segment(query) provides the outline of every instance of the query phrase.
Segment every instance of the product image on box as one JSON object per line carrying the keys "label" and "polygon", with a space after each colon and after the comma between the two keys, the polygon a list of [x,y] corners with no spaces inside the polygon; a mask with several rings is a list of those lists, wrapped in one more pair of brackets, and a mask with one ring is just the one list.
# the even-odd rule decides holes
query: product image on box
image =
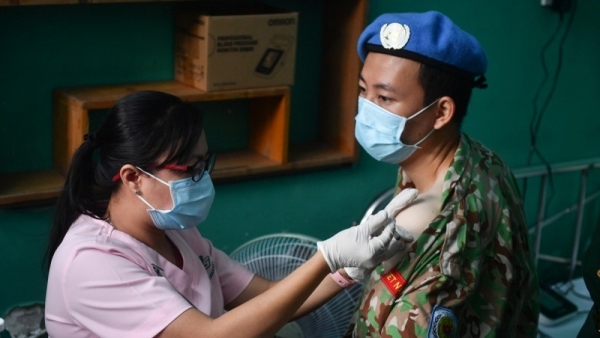
{"label": "product image on box", "polygon": [[270,77],[274,76],[277,71],[283,63],[287,52],[293,43],[294,37],[289,35],[274,35],[260,60],[255,70],[255,74],[259,76]]}

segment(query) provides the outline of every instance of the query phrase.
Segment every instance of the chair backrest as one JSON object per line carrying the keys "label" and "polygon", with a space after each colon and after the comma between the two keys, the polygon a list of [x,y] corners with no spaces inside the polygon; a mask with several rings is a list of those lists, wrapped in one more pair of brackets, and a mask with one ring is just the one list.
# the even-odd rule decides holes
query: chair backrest
{"label": "chair backrest", "polygon": [[[600,169],[600,158],[592,158],[583,160],[552,164],[547,166],[540,166],[520,168],[513,171],[516,179],[521,183],[525,185],[529,179],[537,178],[540,180],[539,189],[537,193],[538,201],[536,222],[529,228],[529,234],[534,236],[534,246],[533,251],[536,264],[541,260],[565,264],[569,265],[569,276],[567,281],[572,281],[576,266],[581,265],[581,261],[578,258],[584,214],[586,205],[600,196],[600,190],[596,190],[590,195],[587,194],[588,186],[588,177],[591,170]],[[574,234],[571,257],[567,258],[553,255],[541,254],[540,251],[542,236],[542,230],[548,226],[556,222],[564,216],[577,211],[576,223],[573,230]],[[556,179],[558,175],[579,174],[579,190],[577,195],[577,199],[574,204],[550,216],[546,216],[547,212],[546,208],[549,201],[547,194],[548,186],[552,179]],[[530,208],[525,204],[526,211]]]}

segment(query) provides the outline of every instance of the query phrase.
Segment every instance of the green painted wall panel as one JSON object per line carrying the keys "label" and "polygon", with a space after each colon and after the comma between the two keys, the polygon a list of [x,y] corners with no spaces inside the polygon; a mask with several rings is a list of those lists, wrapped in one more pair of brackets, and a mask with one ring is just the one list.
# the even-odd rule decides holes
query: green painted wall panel
{"label": "green painted wall panel", "polygon": [[[172,4],[113,4],[95,5],[31,7],[0,7],[0,173],[49,168],[51,164],[51,90],[56,87],[108,84],[171,79],[173,75]],[[371,0],[369,18],[387,11],[422,11],[432,9],[443,11],[480,40],[489,56],[488,89],[476,91],[463,129],[496,151],[513,167],[523,166],[527,157],[529,120],[533,112],[532,99],[543,77],[540,59],[540,50],[558,23],[558,15],[542,7],[535,0],[513,0],[494,2],[470,0],[458,1],[428,0],[398,1]],[[272,232],[297,232],[320,238],[329,236],[359,219],[367,205],[378,192],[394,183],[395,167],[374,161],[362,151],[360,161],[351,166],[299,174],[216,185],[217,197],[208,220],[200,226],[201,232],[227,253],[248,240]],[[595,34],[600,28],[596,15],[600,10],[600,2],[580,1],[575,20],[565,44],[562,74],[540,131],[539,148],[551,163],[598,156],[600,118],[594,113],[595,99],[600,90],[600,43]],[[52,207],[0,210],[0,277],[0,316],[15,305],[43,301],[45,293],[45,278],[41,271],[41,261],[53,212]],[[292,9],[300,11],[299,45],[296,81],[292,94],[291,138],[297,142],[314,138],[315,109],[318,92],[319,57],[313,48],[320,45],[319,24],[322,19],[318,1],[290,1],[285,3]],[[570,216],[545,237],[545,251],[563,253],[568,250],[573,221]],[[577,177],[558,177],[551,212],[571,204],[576,195]],[[532,193],[527,195],[528,219],[534,220],[536,200]],[[586,213],[586,233],[598,223],[597,211]],[[549,49],[548,68],[555,69],[557,58],[557,44]],[[215,124],[227,123],[217,118]]]}

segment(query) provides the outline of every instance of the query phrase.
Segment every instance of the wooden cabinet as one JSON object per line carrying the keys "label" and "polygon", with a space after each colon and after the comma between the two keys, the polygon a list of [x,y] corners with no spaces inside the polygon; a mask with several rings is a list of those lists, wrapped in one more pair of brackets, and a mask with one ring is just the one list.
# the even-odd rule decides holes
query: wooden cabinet
{"label": "wooden cabinet", "polygon": [[188,102],[218,101],[242,99],[250,100],[250,117],[248,148],[228,152],[218,153],[218,161],[211,177],[216,180],[248,176],[285,170],[288,166],[288,139],[290,87],[278,87],[212,92],[204,92],[175,81],[86,88],[58,89],[54,93],[54,129],[53,156],[54,170],[63,176],[67,174],[71,159],[89,128],[89,115],[91,111],[111,108],[116,101],[130,93],[143,90],[161,91],[177,96]]}
{"label": "wooden cabinet", "polygon": [[[323,14],[322,33],[320,81],[314,85],[320,87],[317,133],[316,139],[309,142],[293,143],[288,140],[290,105],[290,87],[279,87],[213,92],[205,92],[174,81],[95,87],[56,89],[53,94],[53,129],[53,169],[48,171],[26,172],[0,175],[0,207],[18,204],[38,202],[56,198],[60,192],[72,155],[89,129],[89,111],[108,108],[127,93],[139,90],[160,90],[176,95],[187,101],[194,102],[245,99],[250,100],[250,112],[247,148],[218,153],[217,165],[212,175],[217,182],[349,164],[357,160],[358,149],[354,136],[354,119],[357,101],[357,80],[360,69],[360,63],[356,51],[356,41],[365,24],[368,0],[350,0],[346,1],[324,0],[322,7]],[[29,1],[0,1],[0,5],[19,5]],[[116,2],[111,0],[91,2]],[[55,0],[59,3],[66,3],[61,0]]]}

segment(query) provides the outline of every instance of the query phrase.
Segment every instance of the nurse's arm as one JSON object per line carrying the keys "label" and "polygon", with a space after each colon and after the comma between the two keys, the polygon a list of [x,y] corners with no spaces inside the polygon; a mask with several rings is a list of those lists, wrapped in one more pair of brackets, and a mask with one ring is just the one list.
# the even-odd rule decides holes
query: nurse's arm
{"label": "nurse's arm", "polygon": [[[293,320],[303,316],[317,309],[343,290],[328,274],[321,282],[317,288],[301,306],[291,319]],[[259,295],[275,286],[279,281],[270,281],[256,274],[252,280],[246,288],[239,296],[226,306],[228,310],[236,307]],[[343,269],[339,271],[344,274]]]}
{"label": "nurse's arm", "polygon": [[208,316],[194,308],[188,309],[167,326],[158,336],[163,337],[196,337],[225,338],[238,337],[242,338],[261,337],[271,337],[291,319],[328,274],[330,269],[319,250],[314,256],[284,279],[272,285],[268,289],[215,319]]}

